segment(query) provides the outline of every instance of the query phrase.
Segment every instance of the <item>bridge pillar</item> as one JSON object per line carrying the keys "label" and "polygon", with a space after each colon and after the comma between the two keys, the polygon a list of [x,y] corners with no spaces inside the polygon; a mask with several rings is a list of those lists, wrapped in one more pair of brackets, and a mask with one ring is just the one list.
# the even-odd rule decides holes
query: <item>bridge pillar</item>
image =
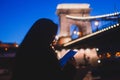
{"label": "bridge pillar", "polygon": [[79,17],[85,17],[89,16],[90,10],[92,10],[88,7],[91,5],[87,4],[58,4],[56,13],[59,17],[60,29],[60,31],[58,35],[59,37],[64,36],[68,36],[66,37],[70,36],[69,37],[71,36],[70,31],[71,26],[74,25],[78,27],[80,33],[81,31],[82,35],[82,36],[92,33],[91,25],[89,20],[83,21],[79,20],[75,20],[67,18],[66,15],[69,15]]}
{"label": "bridge pillar", "polygon": [[[58,44],[60,45],[66,43],[71,40],[71,33],[70,31],[72,30],[70,30],[73,25],[75,25],[78,29],[79,32],[83,34],[79,35],[79,37],[84,36],[88,34],[92,33],[91,23],[90,20],[79,20],[73,19],[66,17],[68,15],[78,17],[86,17],[90,16],[90,11],[92,10],[88,7],[91,5],[87,4],[58,4],[56,14],[58,15],[59,19],[60,30],[58,34],[59,39],[58,40]],[[84,58],[83,60],[84,56],[82,55],[86,54],[86,56],[90,58],[89,61],[92,65],[93,64],[98,60],[97,53],[95,48],[92,49],[88,48],[87,49],[81,48],[80,50],[79,48],[75,56],[74,57],[78,65],[80,64],[84,64]],[[58,59],[62,58],[67,52],[67,50],[66,49],[62,49],[62,50],[59,51],[58,49],[57,53]],[[83,62],[80,62],[81,61]]]}

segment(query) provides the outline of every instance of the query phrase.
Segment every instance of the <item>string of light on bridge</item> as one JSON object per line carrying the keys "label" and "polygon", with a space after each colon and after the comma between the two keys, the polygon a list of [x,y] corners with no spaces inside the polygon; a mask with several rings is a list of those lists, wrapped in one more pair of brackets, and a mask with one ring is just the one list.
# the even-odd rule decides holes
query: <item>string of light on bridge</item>
{"label": "string of light on bridge", "polygon": [[116,23],[118,24],[115,24],[106,28],[103,29],[96,32],[90,34],[77,39],[64,44],[63,46],[65,47],[69,45],[73,44],[84,39],[94,36],[98,34],[106,31],[116,27],[119,27],[120,23]]}
{"label": "string of light on bridge", "polygon": [[119,16],[120,14],[120,12],[117,12],[109,14],[94,16],[82,17],[75,16],[67,15],[66,16],[67,18],[79,20],[87,20],[99,18],[103,18],[115,16]]}

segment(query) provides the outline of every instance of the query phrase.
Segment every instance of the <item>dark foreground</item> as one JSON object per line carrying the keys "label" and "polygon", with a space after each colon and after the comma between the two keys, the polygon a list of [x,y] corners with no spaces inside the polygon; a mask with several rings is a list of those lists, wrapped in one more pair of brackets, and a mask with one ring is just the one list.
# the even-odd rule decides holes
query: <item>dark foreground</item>
{"label": "dark foreground", "polygon": [[[84,66],[84,67],[79,68],[76,76],[75,80],[120,80],[120,59],[118,58],[114,59],[106,59],[100,60],[103,62],[99,65],[101,66],[95,67],[93,69],[93,67],[89,70],[88,70],[89,68]],[[0,80],[10,80],[10,79],[12,75],[12,71],[14,63],[14,58],[0,58]],[[83,78],[83,79],[80,78],[84,77]]]}

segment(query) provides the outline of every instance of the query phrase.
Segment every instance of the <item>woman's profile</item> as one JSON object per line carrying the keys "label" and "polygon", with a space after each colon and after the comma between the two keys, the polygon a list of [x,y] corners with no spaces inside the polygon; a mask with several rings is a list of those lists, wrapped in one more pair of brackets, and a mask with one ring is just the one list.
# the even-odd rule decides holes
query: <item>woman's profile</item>
{"label": "woman's profile", "polygon": [[63,74],[59,64],[59,62],[56,56],[56,54],[53,49],[52,49],[50,45],[55,37],[55,36],[57,32],[57,26],[52,20],[44,18],[41,18],[35,22],[27,33],[23,40],[19,46],[19,47],[16,53],[14,69],[13,70],[13,74],[11,80],[42,80],[40,79],[48,80],[46,79],[53,80],[66,80],[67,77]]}

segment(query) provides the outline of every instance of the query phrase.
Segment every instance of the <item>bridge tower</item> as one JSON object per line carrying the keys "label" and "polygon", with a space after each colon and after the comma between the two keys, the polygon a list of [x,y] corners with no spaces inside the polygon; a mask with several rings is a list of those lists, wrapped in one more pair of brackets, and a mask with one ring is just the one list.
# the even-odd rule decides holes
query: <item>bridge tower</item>
{"label": "bridge tower", "polygon": [[60,37],[64,36],[67,37],[71,38],[70,35],[71,37],[70,29],[72,25],[78,26],[77,27],[80,33],[83,33],[79,36],[82,36],[92,33],[91,25],[89,20],[84,20],[86,21],[82,20],[77,20],[71,19],[66,17],[67,15],[79,17],[85,17],[89,16],[90,10],[92,10],[88,7],[91,5],[84,3],[86,4],[72,4],[68,3],[70,4],[59,4],[57,5],[57,9],[56,14],[58,15],[59,19],[60,27],[60,31],[58,35]]}
{"label": "bridge tower", "polygon": [[[87,20],[72,19],[66,16],[84,17],[89,17],[90,15],[91,8],[90,10],[89,6],[90,8],[90,5],[86,3],[79,4],[73,3],[69,3],[65,4],[66,3],[62,4],[58,4],[57,7],[56,14],[57,14],[59,18],[59,22],[60,30],[58,34],[58,39],[59,37],[58,43],[59,45],[69,42],[71,39],[72,41],[71,34],[71,27],[74,26],[78,28],[78,32],[82,33],[77,36],[79,37],[84,36],[89,34],[92,33],[92,29],[90,20],[88,19],[89,20],[85,19]],[[97,55],[96,50],[95,48],[91,49],[87,48],[87,49],[80,48],[82,49],[78,49],[78,51],[76,55],[74,56],[77,63],[77,64],[82,63],[84,63],[83,57],[85,54],[90,57],[90,61],[89,59],[90,63],[91,63],[95,61],[96,62],[98,58]],[[64,55],[68,52],[67,51],[66,49],[62,49],[60,52],[59,50],[57,51],[58,55],[57,53],[58,59],[59,59]]]}

